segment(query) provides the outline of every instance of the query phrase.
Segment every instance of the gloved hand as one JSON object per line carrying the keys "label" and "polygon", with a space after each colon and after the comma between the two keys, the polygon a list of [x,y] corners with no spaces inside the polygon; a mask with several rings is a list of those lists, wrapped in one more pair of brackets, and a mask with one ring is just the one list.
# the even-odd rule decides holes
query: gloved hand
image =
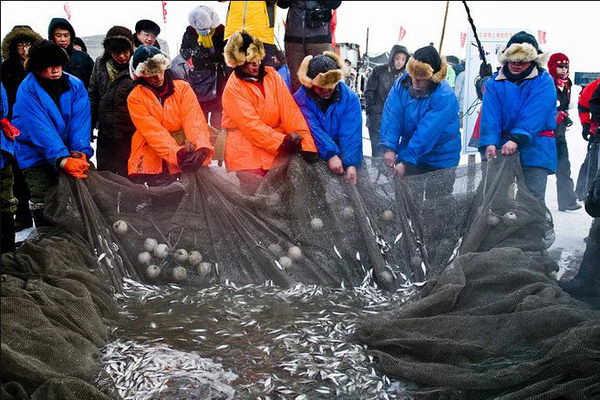
{"label": "gloved hand", "polygon": [[319,160],[319,156],[318,153],[309,151],[302,151],[301,154],[303,158],[306,162],[311,164]]}
{"label": "gloved hand", "polygon": [[280,152],[291,153],[298,152],[302,149],[300,145],[302,138],[297,132],[293,132],[286,135],[279,149]]}
{"label": "gloved hand", "polygon": [[492,68],[491,64],[483,62],[482,62],[479,69],[479,76],[482,78],[490,76],[492,76]]}
{"label": "gloved hand", "polygon": [[2,118],[0,121],[1,127],[4,134],[9,140],[14,140],[20,133],[20,132],[17,128],[12,125],[12,123],[5,118]]}
{"label": "gloved hand", "polygon": [[565,119],[568,116],[566,112],[558,110],[556,114],[556,124],[561,124]]}
{"label": "gloved hand", "polygon": [[72,156],[68,157],[64,157],[61,161],[59,165],[63,170],[72,176],[76,178],[86,178],[89,176],[84,173],[89,169],[90,165],[86,160],[85,154],[84,157],[74,157]]}
{"label": "gloved hand", "polygon": [[590,131],[590,124],[586,123],[587,124],[583,124],[582,135],[584,140],[589,141],[591,132]]}
{"label": "gloved hand", "polygon": [[205,160],[208,156],[210,154],[210,150],[206,148],[201,148],[197,150],[191,150],[183,148],[184,149],[179,150],[177,154],[178,164],[180,169],[187,172],[192,172],[198,170],[203,164]]}

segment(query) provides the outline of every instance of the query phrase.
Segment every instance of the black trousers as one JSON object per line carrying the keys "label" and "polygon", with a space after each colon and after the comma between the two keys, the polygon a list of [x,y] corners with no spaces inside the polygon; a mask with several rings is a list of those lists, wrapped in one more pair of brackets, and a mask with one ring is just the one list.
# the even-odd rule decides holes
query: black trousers
{"label": "black trousers", "polygon": [[565,134],[565,128],[563,124],[559,124],[555,130],[556,136],[557,157],[558,165],[556,173],[557,199],[559,208],[566,208],[574,205],[577,200],[574,189],[574,183],[571,177],[571,167],[569,159],[568,149]]}

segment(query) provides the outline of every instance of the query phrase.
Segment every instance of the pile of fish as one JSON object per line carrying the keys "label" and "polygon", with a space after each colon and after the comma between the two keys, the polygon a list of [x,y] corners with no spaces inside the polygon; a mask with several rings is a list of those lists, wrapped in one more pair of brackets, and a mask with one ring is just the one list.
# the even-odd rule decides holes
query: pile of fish
{"label": "pile of fish", "polygon": [[376,372],[372,365],[373,359],[365,352],[366,348],[353,339],[357,321],[367,315],[393,309],[417,295],[417,286],[404,287],[392,294],[387,294],[378,289],[369,270],[361,287],[335,288],[299,284],[287,290],[268,282],[261,285],[237,286],[231,282],[203,289],[182,288],[174,284],[160,286],[148,285],[126,279],[123,292],[120,296],[122,321],[115,331],[116,340],[105,348],[105,370],[111,375],[123,399],[184,399],[188,398],[225,399],[316,399],[344,398],[349,399],[405,399],[403,392],[409,385],[398,382],[392,383],[389,378]]}

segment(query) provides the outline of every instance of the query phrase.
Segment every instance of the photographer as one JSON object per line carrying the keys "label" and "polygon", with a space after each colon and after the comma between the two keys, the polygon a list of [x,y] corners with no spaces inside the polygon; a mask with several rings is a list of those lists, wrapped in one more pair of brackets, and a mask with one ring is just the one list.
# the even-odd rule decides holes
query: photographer
{"label": "photographer", "polygon": [[337,9],[340,5],[342,1],[280,1],[276,4],[281,8],[289,8],[286,21],[285,46],[285,50],[288,60],[288,64],[291,76],[291,92],[294,93],[299,89],[300,85],[297,74],[300,65],[303,59],[308,55],[316,56],[324,51],[330,51],[332,38],[330,24],[333,10]]}

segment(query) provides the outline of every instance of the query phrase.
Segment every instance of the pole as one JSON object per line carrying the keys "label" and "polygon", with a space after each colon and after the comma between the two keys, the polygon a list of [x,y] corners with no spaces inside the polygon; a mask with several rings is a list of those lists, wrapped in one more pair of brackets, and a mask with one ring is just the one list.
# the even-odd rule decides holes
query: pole
{"label": "pole", "polygon": [[368,54],[369,38],[369,27],[367,27],[366,38],[366,44],[365,53],[364,53],[365,55]]}
{"label": "pole", "polygon": [[468,18],[468,20],[470,24],[473,31],[474,37],[476,41],[478,48],[479,52],[480,60],[487,64],[487,62],[485,56],[485,52],[481,43],[478,37],[475,25],[470,13],[470,10],[466,2],[466,1],[463,0],[462,2],[465,8]]}
{"label": "pole", "polygon": [[441,56],[442,53],[442,48],[445,32],[447,20],[448,13],[449,7],[449,0],[446,1],[446,6],[443,24],[443,28],[442,30],[439,48],[439,52]]}

